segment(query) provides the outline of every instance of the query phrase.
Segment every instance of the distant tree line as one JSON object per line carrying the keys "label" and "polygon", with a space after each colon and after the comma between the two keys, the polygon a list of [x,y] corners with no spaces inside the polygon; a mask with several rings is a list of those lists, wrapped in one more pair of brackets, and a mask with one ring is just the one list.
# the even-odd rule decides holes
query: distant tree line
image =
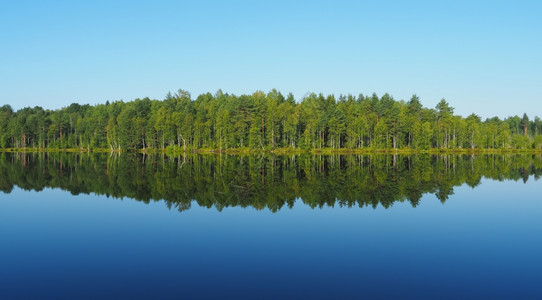
{"label": "distant tree line", "polygon": [[169,93],[164,100],[138,99],[128,102],[119,101],[92,106],[75,104],[56,110],[47,110],[40,107],[26,108],[15,111],[8,105],[0,106],[0,148],[63,148],[127,150],[173,148],[188,151],[194,149],[259,149],[270,150],[279,148],[302,149],[415,149],[419,150],[436,149],[542,149],[542,123],[539,117],[531,119],[526,115],[509,117],[503,120],[496,117],[483,120],[474,113],[466,117],[454,115],[454,110],[444,98],[434,108],[424,108],[416,94],[408,101],[398,101],[388,94],[365,96],[342,95],[337,98],[333,95],[311,94],[296,102],[291,93],[285,97],[274,89],[266,94],[259,90],[251,95],[236,96],[218,91],[214,96],[210,93],[201,94],[194,101],[188,92],[180,90],[174,94]]}
{"label": "distant tree line", "polygon": [[192,205],[220,209],[227,207],[252,207],[256,209],[268,209],[274,212],[300,202],[312,208],[329,206],[390,207],[396,202],[406,202],[417,207],[424,194],[432,194],[444,204],[454,193],[454,188],[465,184],[474,188],[481,183],[482,179],[527,181],[533,177],[537,181],[542,175],[542,155],[431,155],[427,154],[407,155],[313,155],[273,156],[190,155],[175,157],[158,155],[91,153],[0,153],[0,191],[10,193],[16,185],[21,189],[41,191],[45,188],[59,188],[70,192],[75,195],[92,193],[120,198],[126,197],[146,202],[164,200],[167,206],[181,211],[189,209]]}

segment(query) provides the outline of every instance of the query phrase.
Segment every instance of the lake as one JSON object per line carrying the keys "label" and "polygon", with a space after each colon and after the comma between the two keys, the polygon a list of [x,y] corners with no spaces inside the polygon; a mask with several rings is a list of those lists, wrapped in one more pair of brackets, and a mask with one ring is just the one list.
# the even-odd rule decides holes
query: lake
{"label": "lake", "polygon": [[19,154],[0,153],[0,299],[188,298],[279,299],[373,299],[542,298],[542,242],[540,236],[542,229],[542,155],[450,155],[252,156],[198,155],[182,157],[61,153]]}

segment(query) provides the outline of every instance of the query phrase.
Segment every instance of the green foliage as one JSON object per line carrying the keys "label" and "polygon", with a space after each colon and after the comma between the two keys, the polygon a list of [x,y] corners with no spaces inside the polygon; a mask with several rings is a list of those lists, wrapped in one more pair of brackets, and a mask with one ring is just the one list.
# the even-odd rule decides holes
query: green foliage
{"label": "green foliage", "polygon": [[512,146],[516,149],[530,149],[532,145],[531,141],[530,140],[527,136],[519,134],[514,134],[512,137]]}
{"label": "green foliage", "polygon": [[214,95],[208,93],[199,95],[194,101],[189,93],[183,90],[167,94],[164,100],[138,99],[129,102],[117,101],[93,106],[74,104],[58,110],[45,110],[40,107],[26,108],[15,111],[8,105],[0,106],[0,148],[81,149],[87,150],[108,148],[112,151],[163,151],[174,146],[184,152],[200,149],[216,149],[220,151],[254,151],[288,149],[300,149],[316,151],[340,151],[360,149],[388,150],[411,149],[415,150],[466,149],[540,149],[539,142],[542,131],[542,122],[538,116],[531,120],[527,115],[510,117],[504,120],[495,117],[483,121],[475,113],[465,118],[453,114],[454,108],[443,98],[434,109],[424,108],[416,94],[407,101],[397,101],[390,94],[365,96],[342,95],[337,98],[333,95],[309,94],[297,103],[291,93],[286,97],[273,88],[268,94],[258,91],[250,95],[229,95],[220,90]]}
{"label": "green foliage", "polygon": [[537,149],[542,149],[542,135],[539,135],[534,139],[533,146],[536,150]]}

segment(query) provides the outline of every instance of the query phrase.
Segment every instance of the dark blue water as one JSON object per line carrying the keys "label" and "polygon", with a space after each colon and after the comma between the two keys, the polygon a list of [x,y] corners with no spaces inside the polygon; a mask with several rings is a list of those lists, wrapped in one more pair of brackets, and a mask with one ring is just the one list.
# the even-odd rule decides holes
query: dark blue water
{"label": "dark blue water", "polygon": [[362,208],[328,207],[312,209],[297,201],[293,209],[284,208],[275,213],[251,208],[230,207],[221,211],[195,206],[181,213],[166,208],[163,202],[144,203],[92,195],[75,196],[60,190],[26,191],[16,188],[9,194],[0,194],[0,299],[48,298],[52,299],[149,298],[212,298],[216,299],[309,298],[357,299],[362,298],[463,298],[542,298],[542,183],[532,178],[526,182],[484,180],[475,190],[463,184],[444,205],[434,195],[425,194],[417,208],[397,201],[390,209],[366,207]]}

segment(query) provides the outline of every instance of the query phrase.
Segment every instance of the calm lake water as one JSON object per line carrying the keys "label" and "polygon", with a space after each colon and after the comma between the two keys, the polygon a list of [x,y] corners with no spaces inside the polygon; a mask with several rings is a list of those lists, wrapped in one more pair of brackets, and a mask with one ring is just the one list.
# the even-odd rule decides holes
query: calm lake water
{"label": "calm lake water", "polygon": [[542,217],[542,156],[383,156],[314,156],[282,157],[196,156],[172,158],[157,156],[90,154],[0,154],[0,298],[4,299],[195,298],[297,299],[422,298],[505,298],[542,298]]}

